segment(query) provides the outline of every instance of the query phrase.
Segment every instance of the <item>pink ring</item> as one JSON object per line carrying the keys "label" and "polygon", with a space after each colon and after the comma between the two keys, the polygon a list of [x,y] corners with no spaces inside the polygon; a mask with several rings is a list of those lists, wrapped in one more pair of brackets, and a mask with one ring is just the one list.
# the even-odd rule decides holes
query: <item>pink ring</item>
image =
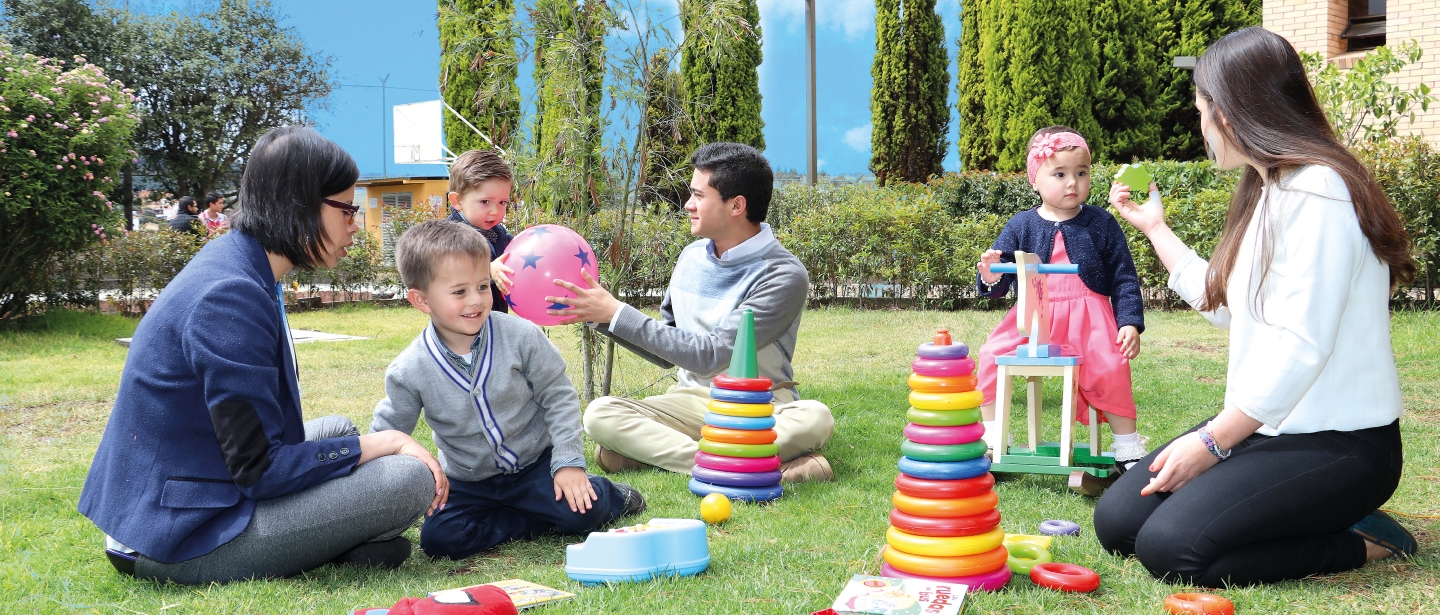
{"label": "pink ring", "polygon": [[928,426],[910,423],[905,426],[903,431],[905,438],[920,444],[943,445],[953,445],[964,444],[982,439],[985,431],[983,422],[978,422],[952,427]]}
{"label": "pink ring", "polygon": [[697,465],[714,470],[745,473],[768,472],[778,470],[781,464],[780,458],[776,456],[753,458],[745,458],[716,455],[701,451],[696,453],[694,460]]}
{"label": "pink ring", "polygon": [[905,578],[927,580],[968,585],[972,591],[996,591],[1004,587],[1011,578],[1012,573],[1008,565],[1003,565],[992,571],[975,575],[955,577],[929,577],[906,573],[894,568],[887,562],[882,562],[880,576],[895,578]]}
{"label": "pink ring", "polygon": [[923,376],[943,377],[964,376],[972,374],[975,369],[975,361],[970,358],[948,360],[936,359],[915,359],[912,363],[912,371],[916,374]]}

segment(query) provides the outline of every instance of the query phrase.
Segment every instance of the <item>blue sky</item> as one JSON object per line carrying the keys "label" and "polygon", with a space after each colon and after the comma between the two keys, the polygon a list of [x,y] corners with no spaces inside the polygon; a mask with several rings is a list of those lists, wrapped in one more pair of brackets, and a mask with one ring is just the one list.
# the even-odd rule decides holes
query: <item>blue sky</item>
{"label": "blue sky", "polygon": [[[288,25],[295,27],[312,51],[333,56],[333,73],[340,86],[329,99],[327,108],[311,112],[319,130],[351,152],[365,174],[444,174],[443,167],[428,165],[397,165],[382,159],[381,151],[392,157],[389,136],[382,133],[380,79],[388,75],[385,103],[391,105],[438,99],[438,35],[435,0],[351,0],[344,2],[308,0],[272,0]],[[875,44],[873,0],[817,0],[818,155],[822,171],[834,174],[866,172],[869,159],[869,120],[870,66]],[[776,170],[805,168],[805,103],[804,0],[760,0],[764,60],[759,69],[767,156]],[[945,22],[953,83],[955,42],[959,32],[959,0],[939,0],[939,10]],[[954,95],[951,87],[952,119],[947,170],[956,170]],[[675,0],[650,0],[649,5],[659,15],[674,16]],[[530,95],[529,66],[521,68],[520,89]],[[678,20],[670,16],[666,27],[679,34]]]}

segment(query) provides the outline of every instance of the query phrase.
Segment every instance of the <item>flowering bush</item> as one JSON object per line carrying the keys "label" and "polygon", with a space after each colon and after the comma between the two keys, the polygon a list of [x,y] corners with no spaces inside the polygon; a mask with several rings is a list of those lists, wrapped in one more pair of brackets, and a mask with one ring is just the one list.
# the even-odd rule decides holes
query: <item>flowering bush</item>
{"label": "flowering bush", "polygon": [[94,243],[106,241],[114,229],[122,228],[109,196],[124,159],[131,156],[130,140],[138,121],[131,108],[132,98],[119,82],[109,79],[101,69],[76,57],[73,68],[66,68],[64,61],[15,53],[11,44],[0,40],[0,230],[0,321],[26,314],[33,297],[46,288],[46,282],[62,260]]}

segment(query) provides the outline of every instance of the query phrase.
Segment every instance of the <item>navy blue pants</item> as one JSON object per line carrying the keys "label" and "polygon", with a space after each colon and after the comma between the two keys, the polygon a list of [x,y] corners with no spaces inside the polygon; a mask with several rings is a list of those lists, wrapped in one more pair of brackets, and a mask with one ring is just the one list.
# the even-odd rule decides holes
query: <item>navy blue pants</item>
{"label": "navy blue pants", "polygon": [[423,552],[432,557],[465,558],[511,540],[529,538],[550,532],[566,534],[584,534],[596,529],[620,516],[624,503],[624,495],[607,478],[590,476],[591,485],[598,497],[590,510],[579,513],[573,512],[564,498],[556,502],[553,480],[550,473],[551,452],[548,448],[535,462],[514,474],[502,474],[475,483],[450,479],[449,497],[445,508],[426,518],[421,528],[420,545]]}

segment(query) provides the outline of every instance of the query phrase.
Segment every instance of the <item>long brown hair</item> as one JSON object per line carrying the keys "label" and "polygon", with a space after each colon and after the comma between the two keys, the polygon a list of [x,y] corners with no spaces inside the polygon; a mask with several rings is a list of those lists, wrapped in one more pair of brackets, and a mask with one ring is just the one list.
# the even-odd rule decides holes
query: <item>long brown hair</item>
{"label": "long brown hair", "polygon": [[[1314,94],[1298,54],[1284,38],[1260,27],[1249,27],[1226,36],[1205,50],[1195,69],[1196,93],[1209,103],[1211,124],[1231,146],[1237,149],[1258,166],[1265,168],[1269,183],[1278,182],[1281,169],[1313,164],[1332,168],[1344,179],[1362,230],[1377,258],[1389,266],[1391,286],[1412,282],[1417,268],[1410,254],[1411,240],[1398,214],[1366,167],[1338,140]],[[1226,286],[1238,258],[1244,231],[1258,208],[1263,221],[1269,207],[1258,202],[1266,180],[1254,167],[1247,165],[1231,200],[1222,235],[1212,257],[1201,310],[1211,311],[1226,305]],[[1257,288],[1262,288],[1273,258],[1273,239],[1268,232],[1259,237],[1262,270]],[[1228,121],[1228,128],[1218,121],[1217,113]]]}

